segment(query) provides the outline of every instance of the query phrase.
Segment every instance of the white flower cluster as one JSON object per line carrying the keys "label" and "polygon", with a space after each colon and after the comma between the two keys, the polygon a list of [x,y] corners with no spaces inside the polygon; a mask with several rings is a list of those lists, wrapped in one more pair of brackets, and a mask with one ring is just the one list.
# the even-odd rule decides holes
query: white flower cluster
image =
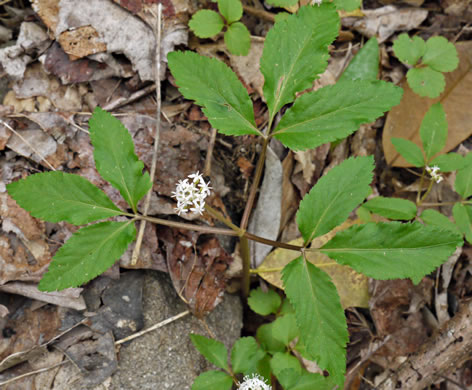
{"label": "white flower cluster", "polygon": [[[201,174],[197,171],[196,173],[189,175],[187,179],[181,180],[178,183],[175,191],[173,191],[171,196],[177,199],[177,206],[175,210],[179,215],[187,213],[188,211],[193,212],[198,212],[200,215],[203,214],[205,203],[205,199],[210,193],[211,187],[209,186],[210,182],[206,183]],[[190,183],[189,180],[193,180]]]}
{"label": "white flower cluster", "polygon": [[312,3],[312,5],[317,4],[319,6],[321,5],[322,1],[323,0],[313,0]]}
{"label": "white flower cluster", "polygon": [[440,183],[443,179],[443,178],[439,173],[440,168],[437,166],[431,166],[433,167],[426,166],[426,170],[431,177],[436,183]]}
{"label": "white flower cluster", "polygon": [[243,378],[243,382],[239,384],[238,390],[272,390],[272,387],[268,385],[262,377],[257,374],[253,374],[252,376],[246,376]]}

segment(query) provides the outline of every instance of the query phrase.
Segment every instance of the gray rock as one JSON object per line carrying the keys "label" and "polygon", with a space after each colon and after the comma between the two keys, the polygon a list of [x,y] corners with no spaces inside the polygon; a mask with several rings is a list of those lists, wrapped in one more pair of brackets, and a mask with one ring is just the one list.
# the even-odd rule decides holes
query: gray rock
{"label": "gray rock", "polygon": [[[112,390],[167,390],[189,390],[194,380],[200,373],[209,369],[214,369],[193,346],[189,337],[190,332],[209,336],[202,322],[193,316],[187,316],[132,341],[122,346],[119,352],[119,361],[118,370],[112,377]],[[171,283],[168,275],[155,271],[146,271],[143,295],[144,323],[146,328],[186,310],[186,306],[177,295]],[[221,304],[208,316],[204,319],[215,336],[226,345],[229,350],[240,335],[242,324],[242,306],[238,296],[232,296],[227,294]]]}

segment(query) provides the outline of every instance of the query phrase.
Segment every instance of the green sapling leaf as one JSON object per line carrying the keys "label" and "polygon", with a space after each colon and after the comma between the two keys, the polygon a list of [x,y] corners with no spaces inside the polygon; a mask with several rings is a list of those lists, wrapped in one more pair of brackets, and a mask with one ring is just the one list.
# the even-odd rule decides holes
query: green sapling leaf
{"label": "green sapling leaf", "polygon": [[136,213],[138,201],[152,188],[152,183],[148,173],[143,173],[144,163],[140,161],[135,153],[133,141],[131,135],[122,123],[117,119],[107,112],[97,106],[89,122],[89,126],[91,142],[94,147],[94,157],[97,170],[103,179],[107,180],[114,187],[119,190],[121,195]]}
{"label": "green sapling leaf", "polygon": [[357,80],[352,82],[347,80],[341,83],[321,88],[314,92],[307,93],[298,98],[293,105],[285,114],[274,131],[274,137],[281,141],[285,146],[293,150],[306,150],[347,136],[357,130],[361,124],[372,122],[394,106],[400,103],[402,95],[402,89],[384,81],[377,81],[373,82]]}
{"label": "green sapling leaf", "polygon": [[221,390],[228,390],[232,389],[233,382],[232,377],[225,373],[221,371],[211,370],[212,371],[207,371],[199,375],[195,380],[190,390],[206,390],[210,389]]}
{"label": "green sapling leaf", "polygon": [[226,20],[228,24],[235,22],[241,19],[243,12],[243,8],[240,0],[218,0],[218,9],[223,16]]}
{"label": "green sapling leaf", "polygon": [[273,322],[266,324],[262,325],[257,329],[256,336],[263,350],[272,354],[279,352],[284,352],[286,348],[285,347],[284,343],[276,339],[273,335]]}
{"label": "green sapling leaf", "polygon": [[231,53],[235,55],[244,56],[248,55],[250,49],[251,41],[250,34],[248,30],[244,24],[240,22],[235,22],[229,26],[227,30],[224,35],[224,40],[226,45]]}
{"label": "green sapling leaf", "polygon": [[374,81],[378,79],[379,67],[379,47],[377,37],[372,37],[367,42],[352,59],[348,66],[339,79],[337,83],[347,80],[355,80]]}
{"label": "green sapling leaf", "polygon": [[429,65],[434,70],[441,72],[451,72],[458,66],[459,60],[455,46],[442,36],[436,36],[428,39],[426,43],[425,52],[422,61],[423,63]]}
{"label": "green sapling leaf", "polygon": [[445,87],[445,79],[442,73],[434,70],[428,66],[421,68],[416,68],[410,69],[407,73],[407,80],[409,85],[413,91],[417,94],[422,97],[426,97],[433,98],[437,97],[441,94]]}
{"label": "green sapling leaf", "polygon": [[374,213],[393,220],[410,220],[416,217],[417,209],[415,203],[405,199],[395,198],[390,198],[379,196],[370,200],[362,206],[373,213]]}
{"label": "green sapling leaf", "polygon": [[426,44],[424,40],[420,37],[416,36],[410,38],[407,33],[403,33],[394,41],[393,48],[395,55],[399,60],[412,66],[416,65],[421,57],[425,54],[426,48]]}
{"label": "green sapling leaf", "polygon": [[[294,307],[301,340],[312,357],[322,369],[326,369],[338,385],[343,386],[346,363],[346,352],[345,347],[349,339],[345,317],[336,288],[327,274],[302,258],[301,256],[287,264],[282,272],[282,279],[284,283],[286,295]],[[287,366],[283,368],[291,368]]]}
{"label": "green sapling leaf", "polygon": [[421,213],[420,217],[426,225],[431,225],[450,230],[457,233],[461,234],[461,232],[457,226],[457,225],[452,222],[449,218],[437,211],[432,209],[426,209]]}
{"label": "green sapling leaf", "polygon": [[301,202],[296,218],[299,229],[304,239],[305,245],[307,245],[315,238],[327,233],[346,220],[352,210],[362,202],[368,194],[370,189],[370,185],[373,176],[374,162],[372,157],[358,157],[348,159],[332,169],[325,175],[321,178]]}
{"label": "green sapling leaf", "polygon": [[197,36],[201,38],[207,38],[212,37],[216,35],[222,30],[224,26],[224,22],[221,17],[217,12],[210,10],[201,10],[193,15],[189,23],[189,27],[195,34]]}
{"label": "green sapling leaf", "polygon": [[103,191],[98,188],[82,176],[55,171],[31,175],[24,179],[8,184],[7,189],[9,194],[21,207],[30,212],[31,216],[50,222],[56,222],[65,221],[75,225],[81,225],[118,215],[122,213]]}
{"label": "green sapling leaf", "polygon": [[343,10],[348,12],[353,11],[359,8],[362,2],[362,0],[334,0],[334,4],[336,5],[336,9],[339,10]]}
{"label": "green sapling leaf", "polygon": [[193,100],[202,107],[204,112],[212,126],[224,134],[231,135],[260,134],[255,123],[253,105],[248,93],[235,74],[229,67],[220,61],[206,57],[188,51],[186,52],[172,52],[168,54],[168,65],[175,79],[180,91],[185,98]]}
{"label": "green sapling leaf", "polygon": [[231,353],[231,362],[232,368],[234,373],[242,373],[246,375],[255,372],[257,367],[258,362],[265,357],[266,353],[261,349],[254,338],[255,337],[243,337],[238,339],[233,346]]}
{"label": "green sapling leaf", "polygon": [[448,127],[446,116],[445,112],[441,103],[436,103],[431,106],[423,118],[420,129],[420,135],[422,142],[424,152],[428,161],[435,155],[440,152],[446,144]]}
{"label": "green sapling leaf", "polygon": [[431,166],[438,166],[441,172],[451,172],[463,168],[465,165],[465,160],[460,154],[451,152],[451,153],[440,155],[433,159],[430,163]]}
{"label": "green sapling leaf", "polygon": [[408,162],[416,167],[423,167],[425,164],[423,153],[420,147],[411,141],[403,138],[391,138],[391,141],[395,148],[398,153]]}
{"label": "green sapling leaf", "polygon": [[456,192],[464,199],[466,199],[472,195],[472,153],[469,152],[465,158],[464,157],[465,166],[457,171],[454,187]]}
{"label": "green sapling leaf", "polygon": [[192,342],[195,347],[205,358],[216,366],[225,370],[228,370],[228,364],[227,359],[228,353],[226,347],[220,341],[196,334],[191,334],[190,337]]}
{"label": "green sapling leaf", "polygon": [[339,17],[333,4],[324,3],[319,6],[306,6],[299,9],[298,13],[290,16],[285,21],[277,22],[267,34],[261,59],[261,70],[265,80],[263,91],[269,110],[271,121],[275,115],[285,104],[290,103],[295,99],[295,93],[311,87],[313,80],[327,68],[328,50],[328,45],[332,43],[339,31]]}
{"label": "green sapling leaf", "polygon": [[457,247],[462,245],[462,238],[454,232],[437,228],[433,226],[425,226],[418,222],[408,223],[390,222],[388,223],[369,223],[362,225],[356,225],[337,233],[335,237],[321,248],[321,252],[343,265],[348,265],[357,271],[375,279],[383,280],[409,278],[417,285],[422,278],[447,260]]}
{"label": "green sapling leaf", "polygon": [[136,231],[133,221],[119,222],[107,221],[84,227],[74,233],[58,251],[49,265],[48,272],[44,275],[39,284],[38,289],[42,291],[49,291],[62,290],[66,288],[79,286],[93,279],[104,272],[116,262],[126,250],[131,242],[135,239]]}
{"label": "green sapling leaf", "polygon": [[261,315],[265,316],[277,312],[281,304],[281,299],[279,295],[273,290],[269,290],[265,293],[259,286],[259,288],[251,290],[250,295],[248,299],[248,304],[251,309],[255,312]]}
{"label": "green sapling leaf", "polygon": [[464,234],[466,239],[469,243],[472,243],[472,206],[468,205],[467,206],[459,203],[456,203],[453,208],[453,215],[458,227],[462,234]]}
{"label": "green sapling leaf", "polygon": [[286,314],[286,315],[279,317],[273,322],[272,333],[273,337],[277,340],[281,342],[287,347],[293,339],[299,335],[299,333],[296,321],[294,314]]}

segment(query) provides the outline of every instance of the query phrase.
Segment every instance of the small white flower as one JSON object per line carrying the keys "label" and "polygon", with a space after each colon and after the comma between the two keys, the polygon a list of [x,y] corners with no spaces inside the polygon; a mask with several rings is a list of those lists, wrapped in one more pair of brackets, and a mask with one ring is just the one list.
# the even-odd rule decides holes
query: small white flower
{"label": "small white flower", "polygon": [[[205,198],[210,194],[211,190],[209,183],[206,183],[201,174],[197,171],[196,173],[189,175],[187,179],[179,180],[175,191],[173,191],[171,196],[177,199],[177,206],[175,210],[179,215],[187,213],[189,211],[203,214],[205,203]],[[191,183],[188,179],[192,179]]]}
{"label": "small white flower", "polygon": [[317,4],[319,8],[320,4],[321,6],[322,0],[313,0],[312,3],[312,5]]}
{"label": "small white flower", "polygon": [[252,374],[252,376],[245,376],[243,379],[244,382],[240,383],[238,387],[239,390],[272,390],[272,387],[268,385],[262,377],[257,374]]}
{"label": "small white flower", "polygon": [[436,183],[440,183],[443,179],[443,178],[439,173],[440,168],[437,166],[431,166],[433,167],[426,166],[426,170],[431,177]]}

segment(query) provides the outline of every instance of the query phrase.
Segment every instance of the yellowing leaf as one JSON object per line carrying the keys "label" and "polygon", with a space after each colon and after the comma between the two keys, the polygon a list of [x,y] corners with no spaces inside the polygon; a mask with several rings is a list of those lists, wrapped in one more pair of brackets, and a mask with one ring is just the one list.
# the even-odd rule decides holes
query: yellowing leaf
{"label": "yellowing leaf", "polygon": [[[349,267],[340,265],[324,254],[312,252],[307,252],[307,257],[310,262],[323,270],[330,276],[338,291],[343,308],[352,307],[368,307],[369,296],[368,289],[368,278]],[[300,252],[284,249],[276,249],[268,255],[259,268],[262,269],[268,269],[281,268],[300,255]],[[337,231],[344,230],[352,225],[353,221],[347,221],[327,234],[313,240],[312,247],[319,247],[323,245],[333,237]],[[268,282],[279,288],[283,289],[280,270],[273,272],[263,272],[259,275]],[[303,238],[300,238],[290,241],[290,244],[297,245],[303,245]]]}
{"label": "yellowing leaf", "polygon": [[412,141],[419,146],[421,145],[419,130],[422,121],[425,114],[433,103],[441,102],[445,110],[448,123],[448,138],[445,146],[440,152],[445,153],[451,150],[461,142],[472,134],[472,113],[469,108],[472,100],[472,42],[465,42],[456,44],[460,62],[458,68],[453,72],[445,73],[446,85],[444,92],[437,99],[422,98],[415,94],[408,86],[405,79],[402,84],[404,94],[401,103],[390,111],[387,118],[383,134],[383,147],[387,163],[397,167],[409,167],[413,166],[406,161],[398,154],[391,141],[391,137],[403,138]]}

